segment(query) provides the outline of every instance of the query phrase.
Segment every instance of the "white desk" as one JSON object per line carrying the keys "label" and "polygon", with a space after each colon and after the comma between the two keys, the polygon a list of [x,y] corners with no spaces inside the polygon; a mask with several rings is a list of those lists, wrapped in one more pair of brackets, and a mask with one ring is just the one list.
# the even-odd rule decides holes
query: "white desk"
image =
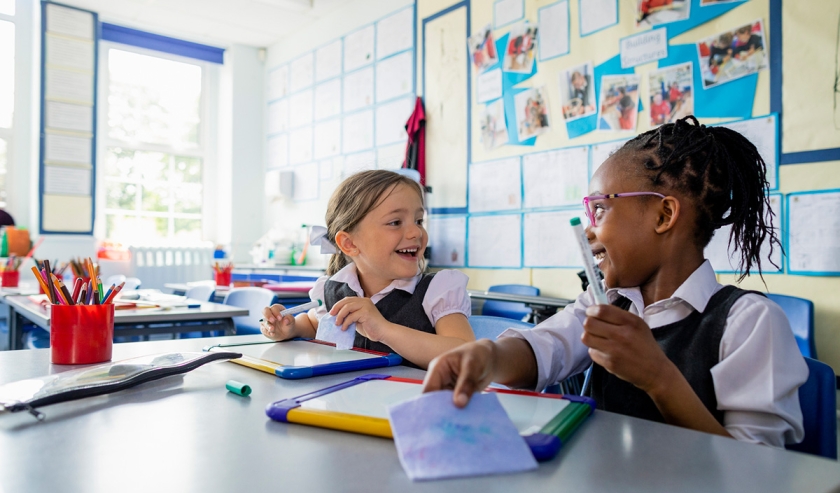
{"label": "white desk", "polygon": [[[289,382],[233,363],[217,363],[177,376],[110,395],[43,407],[47,419],[37,423],[30,414],[0,415],[0,482],[6,492],[54,492],[58,491],[113,492],[183,491],[198,492],[318,492],[349,491],[369,493],[382,491],[482,493],[501,492],[768,492],[825,492],[840,489],[840,467],[836,462],[600,411],[596,411],[552,461],[541,464],[537,471],[512,475],[412,483],[403,472],[392,440],[268,420],[263,411],[267,404],[335,384],[366,372],[358,372]],[[0,384],[66,370],[66,366],[49,365],[49,350],[0,352]],[[167,351],[198,350],[203,346],[223,342],[261,340],[261,335],[119,344],[114,346],[114,360]],[[231,378],[250,385],[254,391],[247,399],[227,392],[224,385]],[[410,378],[423,378],[424,372],[400,366],[375,371]]]}
{"label": "white desk", "polygon": [[[236,333],[232,317],[249,315],[248,309],[205,302],[198,308],[187,308],[123,310],[116,310],[114,320],[115,336],[130,336],[160,334],[173,334],[205,330],[221,330],[230,335]],[[2,300],[9,308],[9,350],[22,349],[21,332],[22,318],[37,326],[49,331],[49,312],[41,305],[33,301],[27,296],[9,296]],[[200,322],[202,327],[196,326],[195,322]],[[202,326],[213,326],[208,328]]]}

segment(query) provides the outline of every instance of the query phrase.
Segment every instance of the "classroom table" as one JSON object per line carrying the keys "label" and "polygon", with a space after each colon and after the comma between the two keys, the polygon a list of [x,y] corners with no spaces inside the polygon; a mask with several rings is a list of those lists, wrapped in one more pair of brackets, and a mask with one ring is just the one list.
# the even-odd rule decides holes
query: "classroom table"
{"label": "classroom table", "polygon": [[[210,364],[185,375],[152,382],[114,394],[43,407],[46,419],[38,423],[28,412],[0,416],[0,483],[7,492],[85,491],[92,492],[200,491],[204,492],[353,491],[368,493],[377,491],[482,493],[499,492],[746,492],[823,492],[840,489],[840,466],[835,462],[808,455],[738,442],[734,440],[606,412],[598,411],[575,433],[556,458],[532,472],[500,476],[412,483],[402,469],[392,440],[268,420],[263,411],[267,404],[348,380],[365,371],[300,380],[285,380],[229,362]],[[48,349],[0,353],[0,384],[64,371],[73,367],[50,365]],[[265,340],[260,335],[115,344],[113,360],[172,351],[197,351],[209,344]],[[423,371],[400,366],[375,370],[401,377],[423,379]],[[246,399],[226,391],[225,383],[232,379],[248,384],[254,391]]]}
{"label": "classroom table", "polygon": [[563,308],[568,305],[574,303],[574,300],[541,296],[534,296],[513,294],[476,290],[468,290],[469,298],[476,299],[526,303],[532,309],[531,322],[538,323],[555,314],[558,309]]}
{"label": "classroom table", "polygon": [[[268,284],[261,286],[274,292],[275,296],[275,301],[282,303],[282,299],[290,299],[299,300],[304,299],[308,301],[308,292],[314,282],[290,282],[288,283]],[[184,295],[189,288],[194,285],[190,283],[165,283],[164,288],[171,290],[173,294],[180,295]],[[229,292],[230,288],[225,286],[217,286],[214,291],[212,300],[218,303],[223,302],[226,294]],[[290,289],[283,289],[287,285]]]}
{"label": "classroom table", "polygon": [[[235,334],[235,326],[232,317],[249,315],[249,311],[243,308],[201,301],[199,308],[180,307],[161,309],[116,310],[114,318],[115,336],[125,337],[158,334],[174,334],[204,330],[223,331],[227,334]],[[49,315],[43,306],[26,296],[7,296],[2,300],[9,308],[8,337],[8,348],[12,350],[22,349],[22,326],[26,321],[49,331]]]}

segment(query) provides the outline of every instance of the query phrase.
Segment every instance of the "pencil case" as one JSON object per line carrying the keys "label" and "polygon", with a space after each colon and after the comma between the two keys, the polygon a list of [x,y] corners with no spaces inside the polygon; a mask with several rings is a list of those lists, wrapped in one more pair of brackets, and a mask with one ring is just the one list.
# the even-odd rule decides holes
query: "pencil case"
{"label": "pencil case", "polygon": [[111,362],[32,379],[28,379],[10,383],[0,386],[0,413],[27,411],[41,421],[45,416],[37,408],[48,405],[111,393],[130,388],[143,383],[191,371],[207,363],[215,361],[224,361],[242,357],[241,353],[229,352],[172,352],[144,356],[115,362]]}

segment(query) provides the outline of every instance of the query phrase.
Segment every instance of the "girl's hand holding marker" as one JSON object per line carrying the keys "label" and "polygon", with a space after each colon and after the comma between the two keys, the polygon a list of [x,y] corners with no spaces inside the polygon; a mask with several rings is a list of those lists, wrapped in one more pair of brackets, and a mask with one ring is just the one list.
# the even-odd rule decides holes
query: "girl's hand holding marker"
{"label": "girl's hand holding marker", "polygon": [[298,336],[295,331],[295,320],[294,315],[306,312],[312,309],[320,307],[323,303],[322,300],[312,300],[314,301],[286,309],[283,305],[277,304],[264,308],[262,313],[263,317],[260,321],[261,332],[267,337],[274,340],[287,340]]}

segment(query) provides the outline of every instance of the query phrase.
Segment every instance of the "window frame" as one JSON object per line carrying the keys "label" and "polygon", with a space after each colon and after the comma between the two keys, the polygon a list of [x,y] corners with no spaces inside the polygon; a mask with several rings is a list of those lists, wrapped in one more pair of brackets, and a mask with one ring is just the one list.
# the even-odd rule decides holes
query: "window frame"
{"label": "window frame", "polygon": [[[215,182],[216,166],[216,149],[211,143],[215,141],[219,76],[219,66],[210,62],[114,42],[100,40],[99,73],[97,101],[98,113],[97,143],[96,200],[100,205],[96,208],[94,234],[97,239],[106,240],[106,216],[116,210],[106,208],[107,199],[106,194],[108,179],[105,172],[109,147],[119,147],[144,152],[159,152],[175,156],[198,158],[202,160],[202,169],[201,240],[186,243],[193,245],[211,240],[215,230],[212,224],[213,210],[210,199],[214,195],[209,191]],[[110,137],[108,122],[110,85],[109,54],[111,49],[115,49],[138,54],[200,66],[202,70],[202,87],[199,114],[200,119],[198,145],[193,148],[179,149],[171,146],[137,141],[126,141]],[[188,216],[195,219],[196,213],[183,213],[173,212],[171,207],[167,212],[144,211],[141,217],[164,217],[176,219]],[[183,246],[186,242],[170,237],[161,241],[153,240],[148,241],[148,246]],[[142,196],[138,193],[136,200],[141,204]],[[128,214],[138,215],[136,209]]]}
{"label": "window frame", "polygon": [[[12,99],[13,105],[12,123],[10,128],[0,127],[0,137],[6,144],[6,166],[5,171],[6,201],[0,200],[0,209],[6,209],[11,201],[10,198],[10,190],[9,186],[13,168],[14,156],[14,143],[15,121],[19,112],[17,106],[17,100],[19,77],[18,69],[20,52],[19,34],[19,27],[16,21],[16,16],[0,13],[0,21],[6,21],[12,23],[14,27],[15,36],[14,47],[14,61],[13,65],[14,75],[14,82]],[[15,14],[19,13],[16,4]]]}

